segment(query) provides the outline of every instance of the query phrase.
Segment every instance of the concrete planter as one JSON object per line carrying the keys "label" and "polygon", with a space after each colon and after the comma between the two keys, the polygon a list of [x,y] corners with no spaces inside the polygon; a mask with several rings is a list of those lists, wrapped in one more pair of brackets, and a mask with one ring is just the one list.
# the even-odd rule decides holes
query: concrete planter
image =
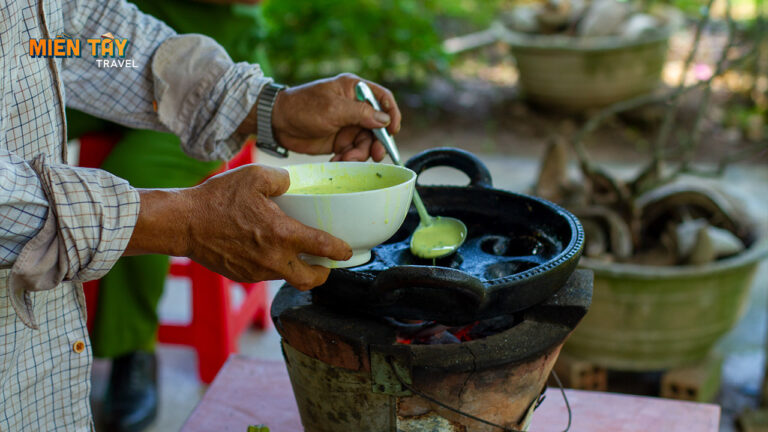
{"label": "concrete planter", "polygon": [[581,260],[580,267],[593,270],[595,275],[593,300],[591,309],[565,345],[564,352],[611,369],[635,371],[659,370],[673,368],[703,361],[719,338],[729,331],[742,316],[752,280],[759,262],[768,255],[768,239],[764,238],[737,256],[701,266],[660,267],[599,262],[585,258]]}
{"label": "concrete planter", "polygon": [[565,36],[525,35],[506,31],[501,38],[509,43],[519,71],[519,81],[526,98],[532,102],[566,111],[579,111],[606,106],[616,102],[651,92],[659,86],[662,69],[666,59],[669,32],[638,40],[626,40],[616,37],[605,37],[581,40]]}

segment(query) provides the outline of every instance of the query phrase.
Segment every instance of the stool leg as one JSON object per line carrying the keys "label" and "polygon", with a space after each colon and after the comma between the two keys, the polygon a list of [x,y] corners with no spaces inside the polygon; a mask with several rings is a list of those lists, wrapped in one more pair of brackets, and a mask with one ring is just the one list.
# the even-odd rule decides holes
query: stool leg
{"label": "stool leg", "polygon": [[231,337],[230,320],[231,307],[229,287],[229,281],[223,277],[206,269],[198,264],[192,263],[193,278],[193,322],[195,337],[195,346],[198,356],[200,378],[205,383],[211,383],[216,375],[227,359],[230,354],[236,351],[236,340]]}
{"label": "stool leg", "polygon": [[270,310],[270,305],[268,295],[268,284],[265,282],[260,282],[253,289],[257,291],[253,295],[258,296],[259,305],[253,317],[254,326],[262,330],[269,328],[271,321]]}

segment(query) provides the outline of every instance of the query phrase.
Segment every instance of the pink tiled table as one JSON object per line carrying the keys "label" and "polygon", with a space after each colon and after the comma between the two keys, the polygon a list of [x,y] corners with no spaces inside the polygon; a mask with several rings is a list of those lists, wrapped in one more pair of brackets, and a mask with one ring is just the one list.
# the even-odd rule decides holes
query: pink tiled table
{"label": "pink tiled table", "polygon": [[[181,431],[188,432],[228,431],[245,432],[249,424],[266,424],[274,432],[298,432],[302,430],[299,416],[286,369],[282,362],[256,360],[236,355],[231,357],[221,370],[199,404],[187,420]],[[686,402],[644,397],[572,390],[566,390],[573,412],[572,432],[645,432],[652,431],[675,432],[718,432],[720,409],[717,405]],[[547,400],[536,410],[530,432],[561,432],[567,421],[567,412],[559,389],[550,388],[547,393]]]}

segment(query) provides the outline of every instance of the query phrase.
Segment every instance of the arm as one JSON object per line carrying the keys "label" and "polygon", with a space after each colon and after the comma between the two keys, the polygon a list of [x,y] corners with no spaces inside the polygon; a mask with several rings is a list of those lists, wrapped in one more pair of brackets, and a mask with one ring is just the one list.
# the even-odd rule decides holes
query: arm
{"label": "arm", "polygon": [[29,292],[51,289],[64,280],[79,281],[91,280],[103,276],[121,255],[129,239],[139,211],[138,194],[123,180],[101,171],[48,163],[44,155],[28,163],[0,146],[0,175],[2,179],[0,190],[0,251],[0,267],[11,268],[8,280],[9,300],[21,321],[31,327],[36,327]]}
{"label": "arm", "polygon": [[[135,60],[139,68],[98,69],[88,57],[65,59],[63,75],[69,105],[84,111],[128,126],[170,131],[179,136],[187,154],[200,159],[228,159],[239,150],[247,134],[256,133],[256,101],[264,85],[273,81],[264,76],[258,65],[235,63],[215,41],[202,35],[176,35],[169,27],[122,0],[68,0],[65,10],[65,27],[74,33],[90,37],[108,32],[131,40],[127,56]],[[368,104],[355,100],[354,84],[361,79],[346,73],[331,79],[321,80],[283,91],[277,99],[272,121],[275,137],[291,150],[312,154],[335,153],[334,160],[364,160],[371,156],[378,161],[384,157],[384,149],[373,137],[370,128],[387,126],[392,134],[399,132],[401,115],[393,96],[387,89],[370,83],[387,115],[376,114]]]}
{"label": "arm", "polygon": [[228,159],[241,147],[245,137],[234,133],[254,104],[262,86],[272,80],[264,77],[258,65],[234,63],[222,48],[211,39],[201,35],[178,35],[166,25],[123,0],[66,0],[64,11],[64,28],[82,38],[92,38],[107,32],[130,40],[126,57],[134,60],[137,68],[97,68],[89,53],[84,50],[82,58],[69,58],[62,61],[62,77],[65,87],[68,105],[94,115],[132,127],[169,131],[179,136],[185,151],[192,156],[201,159]]}

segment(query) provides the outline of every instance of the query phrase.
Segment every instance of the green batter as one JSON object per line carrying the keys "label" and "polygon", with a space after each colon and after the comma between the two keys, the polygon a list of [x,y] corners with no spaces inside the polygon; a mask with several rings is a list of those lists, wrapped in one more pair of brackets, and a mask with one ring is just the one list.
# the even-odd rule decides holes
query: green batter
{"label": "green batter", "polygon": [[392,175],[386,176],[381,173],[377,172],[370,175],[362,175],[342,174],[315,180],[314,181],[298,180],[295,185],[292,185],[287,192],[288,194],[317,195],[342,194],[369,191],[383,189],[395,186],[402,183],[402,179]]}
{"label": "green batter", "polygon": [[414,233],[412,237],[410,246],[412,251],[416,256],[427,259],[435,258],[447,255],[455,251],[463,242],[467,231],[462,223],[452,218],[443,218],[438,216],[432,219],[432,223],[428,226],[420,226]]}

